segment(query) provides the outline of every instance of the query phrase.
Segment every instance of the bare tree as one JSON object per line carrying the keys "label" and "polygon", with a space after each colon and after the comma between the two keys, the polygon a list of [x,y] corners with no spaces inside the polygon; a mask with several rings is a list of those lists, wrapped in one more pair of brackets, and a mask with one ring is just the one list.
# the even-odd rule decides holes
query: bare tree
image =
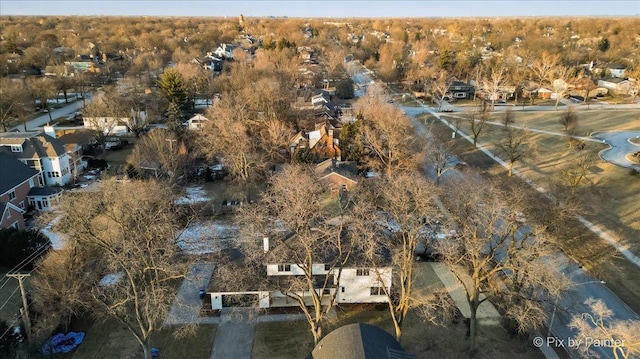
{"label": "bare tree", "polygon": [[561,171],[562,179],[570,190],[571,195],[575,196],[577,190],[583,182],[588,182],[590,181],[588,176],[591,168],[595,163],[597,156],[587,149],[583,149],[581,150],[576,150],[571,156],[569,160],[569,165]]}
{"label": "bare tree", "polygon": [[395,172],[405,170],[413,170],[416,166],[420,139],[414,135],[414,129],[409,119],[395,106],[382,102],[376,98],[361,98],[357,103],[360,113],[359,118],[365,154],[368,167],[385,172],[388,176],[392,176]]}
{"label": "bare tree", "polygon": [[[551,54],[545,51],[541,56],[541,57],[534,60],[530,67],[532,78],[536,80],[538,83],[537,93],[545,85],[550,82],[550,78],[553,74],[554,69],[556,68],[560,60],[559,54]],[[532,98],[532,105],[533,103],[533,96]]]}
{"label": "bare tree", "polygon": [[[337,294],[335,284],[339,282],[342,267],[349,260],[353,242],[343,238],[343,220],[331,221],[331,215],[323,205],[323,200],[328,194],[309,167],[301,165],[286,165],[282,171],[271,177],[269,188],[257,204],[240,208],[239,221],[247,238],[254,238],[240,244],[247,261],[252,266],[289,265],[289,270],[281,276],[273,275],[266,283],[262,273],[262,285],[279,292],[287,298],[294,300],[305,315],[316,344],[321,339],[329,311],[333,308]],[[263,248],[263,237],[267,237],[271,245],[267,248]]]}
{"label": "bare tree", "polygon": [[576,347],[585,358],[597,356],[593,351],[593,347],[603,347],[610,348],[613,353],[615,359],[630,359],[640,356],[640,321],[616,319],[613,312],[602,300],[590,298],[584,303],[589,307],[590,312],[577,314],[573,317],[569,327],[577,331],[575,340],[582,345]]}
{"label": "bare tree", "polygon": [[445,98],[449,92],[449,88],[454,79],[444,70],[440,71],[436,78],[432,79],[431,84],[430,90],[432,98],[438,98],[438,111],[441,111],[443,101],[445,101]]}
{"label": "bare tree", "polygon": [[434,138],[427,146],[425,156],[425,160],[426,164],[433,166],[436,176],[435,184],[439,186],[441,177],[447,172],[456,167],[452,162],[455,158],[451,143],[444,143]]}
{"label": "bare tree", "polygon": [[[87,298],[75,296],[99,318],[113,318],[122,323],[131,333],[140,345],[146,359],[150,359],[153,334],[161,329],[175,294],[175,281],[183,277],[189,265],[177,258],[176,236],[179,226],[173,203],[174,196],[160,183],[135,181],[120,183],[116,179],[104,181],[100,191],[79,193],[65,197],[61,206],[64,216],[60,223],[60,230],[68,235],[71,249],[83,249],[76,254],[83,257],[80,262],[90,262],[91,271],[82,266],[74,267],[68,264],[67,269],[74,272],[73,278],[83,278],[82,287],[87,289]],[[38,288],[45,289],[49,286],[56,293],[69,285],[55,280],[50,275],[42,278],[45,282]],[[46,291],[39,295],[47,296]]]}
{"label": "bare tree", "polygon": [[473,140],[473,144],[474,148],[477,148],[477,142],[480,135],[488,118],[488,106],[486,101],[482,101],[477,110],[473,110],[468,114],[467,119],[472,134]]}
{"label": "bare tree", "polygon": [[391,263],[393,269],[392,290],[384,289],[390,314],[394,324],[396,337],[400,341],[402,334],[402,326],[410,309],[426,304],[414,295],[413,285],[415,277],[413,270],[418,243],[427,245],[428,237],[428,225],[436,222],[439,211],[437,204],[437,188],[417,173],[399,174],[362,184],[358,189],[353,210],[350,216],[354,218],[352,229],[359,237],[359,243],[366,247],[367,259],[381,281],[381,268],[386,267]]}
{"label": "bare tree", "polygon": [[574,136],[578,126],[578,121],[579,119],[577,114],[572,106],[569,106],[562,114],[559,120],[560,123],[564,128],[565,133],[570,137]]}
{"label": "bare tree", "polygon": [[569,86],[568,82],[570,77],[570,73],[569,68],[561,65],[558,65],[553,72],[553,81],[551,82],[553,91],[556,95],[555,110],[557,110],[560,102],[565,96],[569,90]]}
{"label": "bare tree", "polygon": [[469,177],[452,184],[444,199],[457,235],[446,240],[436,241],[433,246],[445,263],[462,284],[470,310],[470,352],[476,351],[478,306],[488,299],[504,308],[507,316],[516,322],[520,331],[538,328],[544,324],[546,318],[544,309],[541,304],[542,298],[552,298],[558,294],[565,284],[553,267],[553,242],[541,229],[529,228],[525,225],[519,207],[521,200],[516,194],[501,191],[493,184],[474,177]]}
{"label": "bare tree", "polygon": [[[29,93],[23,84],[14,82],[3,77],[0,81],[0,124],[4,132],[8,131],[8,127],[13,120],[22,119],[33,107],[33,103]],[[26,122],[25,124],[25,131],[26,129]]]}
{"label": "bare tree", "polygon": [[503,136],[496,145],[499,151],[506,156],[507,160],[509,163],[508,176],[512,176],[514,164],[527,158],[532,157],[535,153],[535,144],[533,141],[530,131],[514,126],[515,114],[508,108],[502,119],[503,130],[502,128]]}
{"label": "bare tree", "polygon": [[53,81],[49,79],[45,78],[32,78],[27,81],[27,87],[31,93],[33,98],[40,102],[40,107],[47,112],[50,121],[52,122],[53,120],[49,103],[49,101],[52,97],[57,96],[57,90]]}
{"label": "bare tree", "polygon": [[136,144],[131,154],[127,159],[127,163],[131,166],[137,169],[148,169],[154,171],[155,177],[167,177],[172,184],[180,175],[184,173],[189,156],[184,142],[176,137],[175,133],[171,131],[163,129],[156,129],[143,136]]}
{"label": "bare tree", "polygon": [[506,72],[504,66],[500,65],[495,65],[491,70],[487,77],[488,78],[483,79],[483,85],[490,97],[492,111],[495,107],[495,102],[498,98],[501,87],[506,77]]}

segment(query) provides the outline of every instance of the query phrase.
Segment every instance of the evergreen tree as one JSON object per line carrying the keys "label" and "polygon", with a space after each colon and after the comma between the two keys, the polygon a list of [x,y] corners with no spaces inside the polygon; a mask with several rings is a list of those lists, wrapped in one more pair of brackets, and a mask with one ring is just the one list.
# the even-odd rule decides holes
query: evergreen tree
{"label": "evergreen tree", "polygon": [[599,42],[598,47],[599,51],[604,52],[606,52],[610,47],[610,43],[608,39],[606,38],[604,38]]}
{"label": "evergreen tree", "polygon": [[175,125],[175,121],[181,124],[186,114],[185,112],[190,108],[186,84],[184,79],[181,73],[174,69],[168,69],[159,77],[158,84],[159,88],[166,98],[169,104],[167,112],[167,123],[171,122],[171,125]]}

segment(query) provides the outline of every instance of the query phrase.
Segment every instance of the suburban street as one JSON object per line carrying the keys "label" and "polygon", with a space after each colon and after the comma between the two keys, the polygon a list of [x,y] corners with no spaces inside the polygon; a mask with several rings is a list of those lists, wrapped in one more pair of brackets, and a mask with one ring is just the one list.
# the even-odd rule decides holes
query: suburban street
{"label": "suburban street", "polygon": [[[81,108],[83,104],[82,100],[77,100],[66,105],[62,107],[51,111],[51,118],[55,120],[60,117],[65,117],[76,112]],[[37,130],[36,129],[45,125],[51,121],[48,113],[44,113],[39,116],[31,120],[26,123],[27,131]],[[8,132],[16,131],[21,132],[25,131],[23,123],[12,127],[8,128]]]}
{"label": "suburban street", "polygon": [[[607,288],[606,284],[586,273],[579,264],[574,262],[562,253],[558,252],[554,260],[562,264],[556,268],[559,274],[571,280],[573,284],[557,302],[550,306],[548,311],[551,328],[549,335],[544,335],[540,343],[537,339],[534,343],[537,347],[548,346],[558,349],[564,348],[572,358],[580,358],[576,349],[568,346],[568,339],[575,337],[575,332],[568,327],[573,315],[590,312],[584,302],[590,298],[602,300],[613,313],[612,319],[604,323],[609,323],[613,320],[640,320],[640,316],[630,308],[616,295]],[[418,135],[425,136],[430,135],[424,124],[416,120],[416,116],[427,112],[439,119],[443,120],[437,110],[427,106],[419,107],[399,106],[413,121]],[[371,73],[362,66],[352,65],[353,80],[361,89],[372,83],[372,78],[367,74]],[[605,347],[598,347],[593,350],[602,358],[615,358],[612,349]],[[618,136],[606,137],[606,139],[618,145],[628,133]],[[528,106],[527,110],[532,110],[533,106]],[[638,105],[629,105],[632,109]],[[449,122],[443,121],[446,125],[450,126]],[[468,136],[462,135],[469,140]]]}

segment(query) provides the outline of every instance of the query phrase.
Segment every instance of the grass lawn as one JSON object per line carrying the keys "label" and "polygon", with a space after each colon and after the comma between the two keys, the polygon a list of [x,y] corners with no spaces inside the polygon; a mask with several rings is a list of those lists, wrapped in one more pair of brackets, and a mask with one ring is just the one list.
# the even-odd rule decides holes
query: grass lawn
{"label": "grass lawn", "polygon": [[126,162],[127,158],[133,150],[135,142],[130,141],[129,144],[122,149],[118,150],[107,150],[101,155],[97,158],[106,160],[109,165],[107,172],[111,175],[115,175],[123,173],[126,167]]}
{"label": "grass lawn", "polygon": [[[587,147],[592,152],[595,163],[589,175],[592,185],[580,188],[578,194],[584,209],[584,216],[591,221],[606,228],[620,239],[624,244],[628,244],[633,252],[640,252],[640,177],[630,175],[630,170],[610,164],[597,157],[596,153],[609,147],[598,143],[588,142]],[[533,136],[538,145],[537,156],[526,163],[516,163],[516,168],[527,178],[532,180],[539,186],[547,188],[551,180],[561,178],[561,171],[571,164],[571,156],[575,151],[569,148],[567,138],[533,132]],[[579,120],[578,136],[589,136],[591,132],[640,129],[640,115],[635,111],[591,111],[578,112]],[[515,113],[517,123],[533,129],[562,132],[563,128],[558,121],[561,111],[553,113]],[[487,146],[492,152],[497,153],[493,144],[497,142],[502,134],[499,126],[489,126],[481,135],[479,141]],[[463,130],[469,134],[468,130],[463,124]],[[499,114],[494,120],[499,121]]]}
{"label": "grass lawn", "polygon": [[[596,165],[592,167],[589,177],[593,184],[580,188],[578,193],[583,209],[583,215],[591,221],[603,227],[629,245],[636,253],[640,253],[640,178],[629,174],[629,170],[605,162],[597,158]],[[592,275],[607,282],[607,286],[632,308],[636,311],[640,310],[640,270],[621,256],[610,246],[576,220],[567,225],[568,233],[560,239],[564,252],[583,265]],[[539,142],[539,152],[536,158],[526,165],[520,164],[515,166],[537,185],[546,188],[552,178],[557,177],[567,163],[568,141],[563,137],[539,134],[534,134]],[[489,177],[501,179],[518,190],[529,194],[531,203],[541,203],[537,207],[540,212],[545,210],[544,199],[517,177],[506,180],[506,170],[480,151],[474,149],[466,140],[458,139],[455,143],[455,151],[463,160]],[[601,111],[592,110],[578,112],[580,122],[579,135],[586,135],[590,132],[631,129],[640,129],[640,116],[634,111]],[[559,113],[537,113],[516,113],[516,121],[530,128],[562,132],[562,128],[558,121]],[[449,140],[452,131],[439,122],[429,118],[434,134],[444,140]],[[480,142],[490,144],[498,139],[500,131],[487,131],[480,136]],[[588,143],[595,150],[604,149],[603,145]],[[463,131],[470,133],[463,124]]]}
{"label": "grass lawn", "polygon": [[[96,322],[87,329],[85,339],[81,345],[73,352],[72,359],[114,358],[125,359],[141,358],[142,354],[142,349],[131,333],[125,327],[115,320],[110,320],[105,322]],[[156,333],[153,337],[153,346],[159,349],[161,358],[174,359],[204,359],[210,356],[216,329],[216,325],[200,325],[197,329],[195,335],[177,339],[172,335],[176,327],[167,327]]]}
{"label": "grass lawn", "polygon": [[[423,320],[415,311],[411,311],[404,324],[403,329],[402,346],[409,352],[415,354],[417,359],[438,358],[465,358],[470,357],[467,353],[466,327],[461,319],[455,323],[449,322],[439,325],[434,325]],[[309,331],[307,321],[297,321],[293,322],[273,322],[257,323],[252,358],[273,359],[303,358],[313,350],[313,338]],[[492,328],[480,328],[478,343],[479,350],[474,358],[542,358],[543,356],[531,346],[525,338],[511,338],[503,328],[490,327]],[[360,308],[337,308],[337,318],[326,325],[325,334],[341,326],[353,323],[368,323],[382,328],[394,336],[394,328],[385,305],[378,311],[364,306]],[[415,268],[416,277],[414,288],[419,292],[423,290],[430,291],[444,288],[428,263],[417,262]]]}
{"label": "grass lawn", "polygon": [[[10,278],[5,276],[7,269],[0,269],[0,307],[3,307],[0,311],[0,321],[4,321],[11,325],[15,319],[19,318],[19,309],[22,305],[21,293],[19,289],[18,280],[14,278]],[[24,281],[27,293],[29,289],[29,278],[25,278]]]}

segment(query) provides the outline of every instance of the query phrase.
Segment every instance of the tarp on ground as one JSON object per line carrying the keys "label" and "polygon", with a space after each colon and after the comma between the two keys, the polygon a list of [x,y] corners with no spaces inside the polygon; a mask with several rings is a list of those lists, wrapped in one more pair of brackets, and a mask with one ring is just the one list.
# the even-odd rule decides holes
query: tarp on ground
{"label": "tarp on ground", "polygon": [[45,342],[41,349],[41,353],[46,354],[67,353],[71,351],[75,348],[83,341],[85,334],[84,332],[70,332],[66,334],[58,333],[53,336]]}

